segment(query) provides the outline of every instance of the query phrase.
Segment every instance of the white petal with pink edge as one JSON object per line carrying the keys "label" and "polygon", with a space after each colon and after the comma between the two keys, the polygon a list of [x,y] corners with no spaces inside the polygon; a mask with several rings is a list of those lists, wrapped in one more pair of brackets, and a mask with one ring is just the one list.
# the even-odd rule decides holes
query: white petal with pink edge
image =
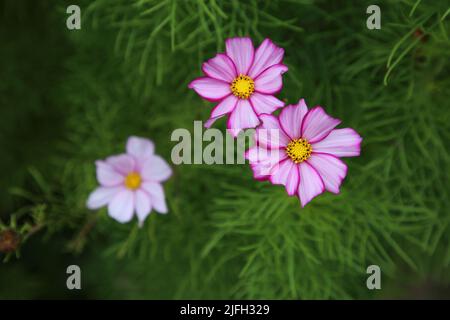
{"label": "white petal with pink edge", "polygon": [[325,191],[325,187],[321,177],[315,169],[310,165],[306,162],[303,162],[298,165],[300,178],[298,193],[301,202],[302,208],[315,197]]}
{"label": "white petal with pink edge", "polygon": [[125,187],[98,187],[90,194],[86,203],[87,207],[92,210],[97,209],[104,206],[110,202],[116,194],[124,188]]}
{"label": "white petal with pink edge", "polygon": [[206,128],[210,128],[220,117],[215,117],[217,118],[210,118],[204,123],[204,127]]}
{"label": "white petal with pink edge", "polygon": [[233,111],[238,101],[238,98],[232,94],[225,98],[212,110],[211,114],[211,118],[217,118],[222,116]]}
{"label": "white petal with pink edge", "polygon": [[133,215],[134,207],[134,195],[132,191],[127,189],[123,189],[113,197],[112,201],[108,204],[108,213],[111,217],[119,222],[124,223],[128,222],[132,219]]}
{"label": "white petal with pink edge", "polygon": [[271,174],[270,181],[274,184],[281,184],[285,186],[287,192],[290,196],[294,195],[298,192],[299,184],[299,174],[298,165],[289,159],[287,159],[279,163],[279,165],[274,167]]}
{"label": "white petal with pink edge", "polygon": [[269,39],[265,39],[257,49],[255,53],[255,57],[254,62],[249,72],[249,77],[255,78],[263,71],[268,68],[276,64],[281,63],[284,55],[284,49],[277,46]]}
{"label": "white petal with pink edge", "polygon": [[302,122],[304,117],[308,111],[308,109],[304,100],[305,99],[301,99],[297,105],[289,105],[283,108],[280,114],[279,119],[281,125],[284,130],[289,136],[292,139],[296,139],[301,138],[301,130]]}
{"label": "white petal with pink edge", "polygon": [[284,106],[284,102],[278,99],[274,96],[272,95],[268,95],[256,92],[251,95],[250,100],[251,103],[255,111],[258,115],[263,114],[270,114],[272,113],[279,108],[283,107]]}
{"label": "white petal with pink edge", "polygon": [[248,159],[256,178],[268,177],[279,164],[287,158],[287,155],[285,151],[281,149],[268,149],[264,147],[259,146],[255,146],[247,150],[245,154],[245,158]]}
{"label": "white petal with pink edge", "polygon": [[227,55],[220,53],[213,58],[204,63],[203,62],[202,70],[208,77],[213,78],[227,82],[231,83],[234,78],[238,76],[235,65],[231,59]]}
{"label": "white petal with pink edge", "polygon": [[247,75],[248,71],[253,63],[254,57],[254,49],[251,38],[244,37],[246,38],[231,38],[226,40],[226,54],[230,57],[237,69],[237,73]]}
{"label": "white petal with pink edge", "polygon": [[289,138],[281,127],[279,122],[277,118],[271,115],[263,114],[259,116],[262,123],[256,130],[256,139],[258,144],[272,149],[286,147],[290,140]]}
{"label": "white petal with pink edge", "polygon": [[341,121],[337,119],[331,117],[324,111],[322,107],[316,107],[309,110],[307,114],[304,117],[302,124],[302,137],[306,139],[309,143],[313,143],[319,141],[327,136]]}
{"label": "white petal with pink edge", "polygon": [[236,137],[241,130],[249,128],[254,128],[260,123],[259,119],[250,103],[247,99],[239,99],[235,107],[228,120],[227,126],[232,136]]}
{"label": "white petal with pink edge", "polygon": [[339,189],[341,184],[347,173],[347,168],[346,164],[336,157],[328,154],[317,153],[313,153],[310,158],[306,161],[315,168],[321,177],[325,185],[326,190],[336,194],[337,194],[341,191]]}
{"label": "white petal with pink edge", "polygon": [[269,68],[264,71],[254,80],[255,86],[255,91],[265,94],[274,94],[281,90],[282,86],[282,74],[286,72],[289,69],[284,65],[278,64]]}
{"label": "white petal with pink edge", "polygon": [[222,99],[231,93],[230,84],[223,81],[207,77],[201,77],[203,78],[198,78],[194,80],[189,84],[189,88],[194,90],[203,98],[210,101],[218,101]]}
{"label": "white petal with pink edge", "polygon": [[103,186],[109,187],[121,185],[124,181],[124,176],[120,173],[112,166],[104,161],[100,160],[96,161],[96,173],[98,182]]}
{"label": "white petal with pink edge", "polygon": [[168,210],[165,198],[163,187],[158,183],[150,182],[146,182],[142,184],[142,189],[150,196],[150,200],[153,208],[158,212],[164,214],[168,212]]}
{"label": "white petal with pink edge", "polygon": [[126,148],[127,153],[137,158],[138,159],[147,158],[154,154],[155,147],[152,141],[148,139],[134,136],[130,136],[127,141]]}
{"label": "white petal with pink edge", "polygon": [[167,180],[172,174],[172,170],[167,163],[161,156],[154,155],[144,163],[142,168],[141,173],[142,178],[146,181],[150,181],[159,182]]}
{"label": "white petal with pink edge", "polygon": [[342,129],[334,129],[322,140],[313,144],[312,143],[313,152],[328,153],[338,157],[351,157],[360,155],[360,146],[362,139],[360,135],[354,130],[350,128],[344,128]]}
{"label": "white petal with pink edge", "polygon": [[287,158],[286,152],[282,149],[270,149],[260,146],[253,146],[247,150],[245,154],[245,158],[251,163],[266,163],[275,164],[282,161]]}

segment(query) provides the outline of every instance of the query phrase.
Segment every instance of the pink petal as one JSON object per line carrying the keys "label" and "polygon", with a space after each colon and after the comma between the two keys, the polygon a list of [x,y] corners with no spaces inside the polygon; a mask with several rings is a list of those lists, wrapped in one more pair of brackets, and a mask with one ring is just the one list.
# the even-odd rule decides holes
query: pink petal
{"label": "pink petal", "polygon": [[233,95],[230,95],[224,99],[212,110],[211,114],[211,118],[217,118],[222,116],[233,111],[238,101],[237,97]]}
{"label": "pink petal", "polygon": [[88,209],[97,209],[109,203],[112,199],[119,191],[123,189],[123,187],[99,187],[93,191],[89,196],[86,204]]}
{"label": "pink petal", "polygon": [[327,190],[338,195],[340,186],[347,173],[347,168],[346,164],[336,157],[328,154],[317,153],[313,153],[311,157],[306,161],[310,164],[315,168],[321,177]]}
{"label": "pink petal", "polygon": [[152,141],[148,139],[143,138],[134,136],[130,136],[127,141],[126,148],[127,153],[137,158],[138,159],[147,158],[153,155],[155,147]]}
{"label": "pink petal", "polygon": [[284,102],[278,99],[272,95],[267,95],[256,92],[250,97],[250,101],[255,111],[258,115],[263,114],[272,114],[275,110],[284,106]]}
{"label": "pink petal", "polygon": [[226,114],[231,113],[234,109],[238,101],[237,97],[233,95],[230,95],[224,99],[212,110],[210,118],[205,122],[204,127],[206,128],[210,128],[216,120],[217,120]]}
{"label": "pink petal", "polygon": [[273,172],[269,180],[274,184],[281,184],[285,186],[287,193],[291,196],[298,192],[299,184],[299,174],[298,165],[289,159],[285,159],[287,160],[282,161]]}
{"label": "pink petal", "polygon": [[106,159],[106,162],[114,168],[114,170],[125,176],[131,172],[135,171],[136,169],[136,165],[135,161],[132,156],[131,156],[127,154],[122,154],[115,156],[111,156]]}
{"label": "pink petal", "polygon": [[214,122],[220,118],[221,117],[216,117],[218,118],[210,118],[204,123],[204,127],[206,128],[210,128],[214,123]]}
{"label": "pink petal", "polygon": [[108,206],[108,212],[110,216],[119,222],[125,223],[131,220],[133,216],[134,206],[134,195],[132,191],[127,189],[124,189],[115,195],[111,201]]}
{"label": "pink petal", "polygon": [[304,117],[302,124],[302,137],[308,140],[309,143],[317,142],[326,137],[341,121],[337,119],[330,117],[320,106],[309,110],[307,114]]}
{"label": "pink petal", "polygon": [[268,178],[270,175],[276,168],[280,162],[284,161],[288,157],[284,149],[268,149],[264,147],[258,146],[254,146],[247,150],[245,154],[246,159],[248,159],[254,173],[255,178],[260,180]]}
{"label": "pink petal", "polygon": [[168,211],[167,207],[163,188],[160,183],[150,182],[146,182],[142,185],[142,189],[150,196],[150,200],[154,209],[160,213],[167,213]]}
{"label": "pink petal", "polygon": [[322,140],[313,144],[312,146],[313,152],[328,153],[338,157],[345,157],[360,156],[360,146],[362,139],[356,131],[350,128],[344,128],[342,129],[334,129]]}
{"label": "pink petal", "polygon": [[290,140],[286,134],[281,127],[279,122],[277,118],[271,115],[263,114],[259,116],[262,123],[256,130],[256,139],[258,144],[272,149],[277,148],[281,148],[287,146]]}
{"label": "pink petal", "polygon": [[140,223],[142,226],[142,224],[146,218],[150,213],[151,209],[151,203],[149,195],[145,192],[141,190],[137,190],[134,194],[135,198],[135,204],[137,216]]}
{"label": "pink petal", "polygon": [[262,146],[253,146],[247,150],[245,154],[245,158],[249,160],[250,163],[266,163],[275,164],[280,162],[287,158],[287,155],[284,149],[268,149]]}
{"label": "pink petal", "polygon": [[237,69],[237,73],[240,74],[247,75],[248,71],[253,63],[254,55],[254,49],[251,38],[231,38],[226,40],[226,53],[232,60]]}
{"label": "pink petal", "polygon": [[251,164],[250,166],[253,172],[254,179],[258,180],[259,181],[264,181],[269,180],[270,176],[270,172],[271,168],[267,168],[266,166],[256,163],[258,164]]}
{"label": "pink petal", "polygon": [[207,77],[201,77],[203,78],[198,78],[194,80],[190,83],[188,87],[195,90],[201,97],[205,99],[213,102],[218,101],[224,98],[231,93],[230,84],[223,81]]}
{"label": "pink petal", "polygon": [[298,192],[302,207],[303,207],[310,201],[315,197],[320,194],[325,190],[324,184],[320,176],[316,170],[310,165],[306,162],[302,162],[299,166],[300,182]]}
{"label": "pink petal", "polygon": [[269,68],[264,71],[254,80],[255,84],[255,91],[262,93],[269,94],[274,94],[281,90],[282,86],[282,74],[286,72],[289,69],[284,65],[278,64]]}
{"label": "pink petal", "polygon": [[165,160],[159,156],[154,155],[144,163],[141,172],[142,178],[147,181],[155,181],[160,182],[166,180],[170,177],[172,173],[171,169]]}
{"label": "pink petal", "polygon": [[255,53],[255,57],[254,62],[249,72],[249,77],[255,78],[263,71],[268,68],[276,64],[281,63],[284,53],[284,49],[278,47],[269,39],[265,39],[258,48]]}
{"label": "pink petal", "polygon": [[259,124],[259,120],[249,101],[246,99],[239,99],[235,107],[228,120],[227,127],[232,135],[236,137],[241,130],[248,128],[254,128]]}
{"label": "pink petal", "polygon": [[230,83],[234,80],[234,78],[238,76],[235,65],[231,59],[227,55],[220,53],[213,58],[204,63],[202,67],[203,72],[209,77],[220,80]]}
{"label": "pink petal", "polygon": [[118,186],[124,182],[124,176],[120,173],[113,167],[105,161],[99,160],[97,161],[96,162],[96,171],[97,179],[102,186],[110,187],[114,186]]}
{"label": "pink petal", "polygon": [[301,138],[301,128],[303,119],[306,114],[308,109],[305,103],[304,99],[301,99],[297,105],[289,105],[283,108],[279,116],[279,120],[281,125],[284,130],[289,136],[292,139],[296,139]]}

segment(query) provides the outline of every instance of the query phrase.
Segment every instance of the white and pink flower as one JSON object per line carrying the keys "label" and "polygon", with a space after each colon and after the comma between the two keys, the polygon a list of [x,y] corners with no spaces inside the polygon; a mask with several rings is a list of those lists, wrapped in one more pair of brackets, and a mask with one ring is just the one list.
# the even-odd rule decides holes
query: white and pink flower
{"label": "white and pink flower", "polygon": [[153,209],[160,213],[168,213],[163,187],[161,183],[171,177],[172,171],[164,159],[159,156],[154,154],[154,144],[148,139],[133,136],[128,139],[126,147],[126,153],[112,156],[105,159],[96,161],[97,177],[100,186],[91,193],[87,201],[87,207],[90,209],[97,209],[107,205],[109,215],[119,222],[124,223],[129,222],[132,218],[135,212],[141,225]]}
{"label": "white and pink flower", "polygon": [[282,89],[282,74],[289,70],[282,62],[284,50],[275,45],[270,39],[265,39],[255,52],[251,38],[231,38],[226,40],[226,52],[217,55],[203,64],[202,69],[205,76],[194,80],[188,85],[203,98],[209,101],[218,103],[212,111],[209,119],[204,126],[208,128],[219,118],[229,114],[227,127],[235,137],[241,129],[254,128],[260,123],[259,117],[263,114],[270,114],[279,108],[284,106],[284,102],[273,96]]}
{"label": "white and pink flower", "polygon": [[303,207],[316,196],[327,190],[336,194],[340,192],[340,186],[347,173],[347,166],[339,157],[352,157],[360,155],[360,146],[362,139],[356,131],[350,128],[334,129],[341,121],[331,117],[319,106],[308,110],[305,102],[302,98],[297,105],[289,105],[283,108],[279,116],[267,115],[261,115],[262,124],[256,129],[255,137],[256,145],[247,150],[246,157],[249,161],[256,179],[261,180],[268,180],[273,184],[284,185],[288,194],[298,196]]}

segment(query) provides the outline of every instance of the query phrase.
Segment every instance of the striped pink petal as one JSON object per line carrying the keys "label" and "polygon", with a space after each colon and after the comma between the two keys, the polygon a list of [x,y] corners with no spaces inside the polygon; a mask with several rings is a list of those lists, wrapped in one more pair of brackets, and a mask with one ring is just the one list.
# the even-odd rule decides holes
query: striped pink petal
{"label": "striped pink petal", "polygon": [[271,174],[270,181],[274,184],[280,184],[285,186],[287,192],[290,196],[294,195],[298,192],[299,182],[299,174],[298,165],[289,159],[287,159],[279,163],[279,165],[275,168]]}
{"label": "striped pink petal", "polygon": [[292,139],[296,139],[301,138],[301,128],[304,117],[308,111],[308,109],[304,100],[305,99],[301,99],[297,105],[289,105],[283,108],[279,116],[279,120],[281,125],[284,130],[289,136]]}
{"label": "striped pink petal", "polygon": [[228,120],[227,127],[232,135],[236,137],[241,130],[249,128],[253,128],[257,126],[260,122],[257,115],[253,109],[250,103],[247,99],[239,99],[237,103]]}
{"label": "striped pink petal", "polygon": [[269,39],[265,39],[257,49],[255,53],[255,57],[254,62],[249,72],[249,77],[255,78],[262,72],[273,65],[281,63],[284,55],[284,49],[277,46]]}
{"label": "striped pink petal", "polygon": [[230,38],[226,40],[226,54],[230,57],[237,69],[237,73],[241,74],[246,75],[252,64],[254,59],[254,49],[251,38],[246,37],[244,38]]}
{"label": "striped pink petal", "polygon": [[320,106],[309,110],[307,114],[304,117],[302,124],[302,137],[308,140],[309,143],[317,142],[326,137],[341,121],[337,119],[330,117]]}
{"label": "striped pink petal", "polygon": [[306,161],[315,168],[321,177],[325,185],[326,190],[336,194],[337,194],[341,191],[339,189],[341,184],[347,173],[347,168],[346,164],[336,157],[329,154],[313,153],[310,159]]}
{"label": "striped pink petal", "polygon": [[280,91],[282,87],[282,74],[286,72],[289,69],[285,65],[281,64],[276,65],[272,66],[267,69],[260,74],[254,81],[255,85],[255,91],[265,94],[274,94]]}
{"label": "striped pink petal", "polygon": [[256,138],[258,145],[264,146],[268,148],[281,148],[287,146],[290,140],[289,138],[281,127],[279,121],[275,116],[271,115],[264,114],[259,116],[262,123],[256,130]]}
{"label": "striped pink petal", "polygon": [[298,192],[302,207],[303,207],[315,197],[325,191],[325,187],[321,177],[315,169],[310,165],[306,162],[303,162],[298,166],[299,170],[300,180]]}
{"label": "striped pink petal", "polygon": [[284,106],[284,102],[278,99],[274,96],[272,95],[268,95],[257,92],[256,92],[251,95],[250,100],[251,103],[255,111],[258,115],[265,114],[271,114],[276,110]]}
{"label": "striped pink petal", "polygon": [[351,157],[360,155],[360,147],[362,140],[361,136],[354,130],[350,128],[345,128],[341,129],[335,129],[330,132],[324,139],[318,142],[312,144],[313,152],[328,153],[338,157]]}
{"label": "striped pink petal", "polygon": [[189,88],[195,90],[201,97],[205,99],[213,102],[221,100],[227,96],[231,93],[230,84],[226,82],[219,80],[207,77],[202,77],[194,80],[189,84]]}
{"label": "striped pink petal", "polygon": [[231,83],[234,78],[238,76],[235,65],[231,59],[227,55],[220,53],[213,58],[204,63],[202,67],[203,72],[209,77]]}

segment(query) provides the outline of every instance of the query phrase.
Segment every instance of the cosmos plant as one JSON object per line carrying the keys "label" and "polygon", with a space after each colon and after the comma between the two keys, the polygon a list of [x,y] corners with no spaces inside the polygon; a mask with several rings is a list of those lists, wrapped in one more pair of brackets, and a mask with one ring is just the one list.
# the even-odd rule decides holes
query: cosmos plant
{"label": "cosmos plant", "polygon": [[254,128],[260,123],[259,117],[263,114],[270,114],[285,104],[274,96],[282,87],[282,74],[289,70],[282,62],[284,50],[275,45],[270,39],[265,39],[255,51],[251,38],[231,38],[226,40],[226,53],[220,53],[203,64],[202,69],[205,76],[195,79],[189,84],[189,88],[193,89],[203,98],[209,101],[218,103],[212,111],[209,120],[204,124],[208,129],[216,120],[224,116],[228,116],[227,127],[233,136],[237,136],[241,129]]}
{"label": "cosmos plant", "polygon": [[[206,76],[193,81],[188,85],[206,100],[218,102],[205,126],[210,127],[214,121],[223,116],[228,115],[227,127],[234,137],[243,129],[257,127],[255,135],[256,146],[249,149],[245,155],[249,161],[256,180],[268,180],[273,184],[284,185],[288,194],[298,196],[303,207],[315,197],[326,190],[335,193],[339,193],[340,186],[347,173],[347,166],[339,157],[359,156],[362,138],[351,128],[334,129],[341,121],[326,114],[322,107],[316,107],[309,110],[302,98],[298,104],[284,107],[278,117],[270,114],[285,104],[274,96],[282,88],[282,75],[288,68],[281,63],[284,55],[284,50],[278,47],[266,38],[255,51],[250,38],[232,38],[226,40],[226,54],[220,53],[203,64],[202,70]],[[122,223],[130,221],[135,211],[141,225],[153,209],[161,213],[167,212],[164,193],[161,183],[171,177],[171,169],[162,158],[154,154],[154,145],[150,140],[137,137],[129,137],[127,144],[127,153],[96,161],[97,179],[100,185],[89,197],[87,204],[88,208],[95,209],[108,205],[108,212],[111,217]]]}
{"label": "cosmos plant", "polygon": [[164,159],[159,156],[154,154],[154,143],[147,139],[133,136],[128,139],[125,154],[111,156],[103,160],[96,161],[97,177],[100,186],[91,193],[87,201],[87,207],[90,209],[97,209],[106,205],[108,206],[108,212],[110,216],[119,222],[124,223],[129,222],[132,218],[135,211],[140,225],[142,225],[146,218],[153,209],[160,213],[168,213],[164,192],[161,183],[171,177],[172,171]]}
{"label": "cosmos plant", "polygon": [[362,139],[357,132],[350,128],[334,129],[341,121],[331,117],[319,106],[308,110],[305,102],[302,98],[297,105],[290,105],[284,108],[278,117],[271,115],[264,115],[260,117],[262,124],[256,129],[255,138],[257,144],[246,152],[246,157],[249,161],[256,179],[261,180],[268,180],[273,184],[284,185],[288,194],[298,196],[303,207],[315,197],[326,190],[336,194],[340,192],[340,186],[347,173],[347,166],[339,157],[351,157],[360,155],[360,146]]}

